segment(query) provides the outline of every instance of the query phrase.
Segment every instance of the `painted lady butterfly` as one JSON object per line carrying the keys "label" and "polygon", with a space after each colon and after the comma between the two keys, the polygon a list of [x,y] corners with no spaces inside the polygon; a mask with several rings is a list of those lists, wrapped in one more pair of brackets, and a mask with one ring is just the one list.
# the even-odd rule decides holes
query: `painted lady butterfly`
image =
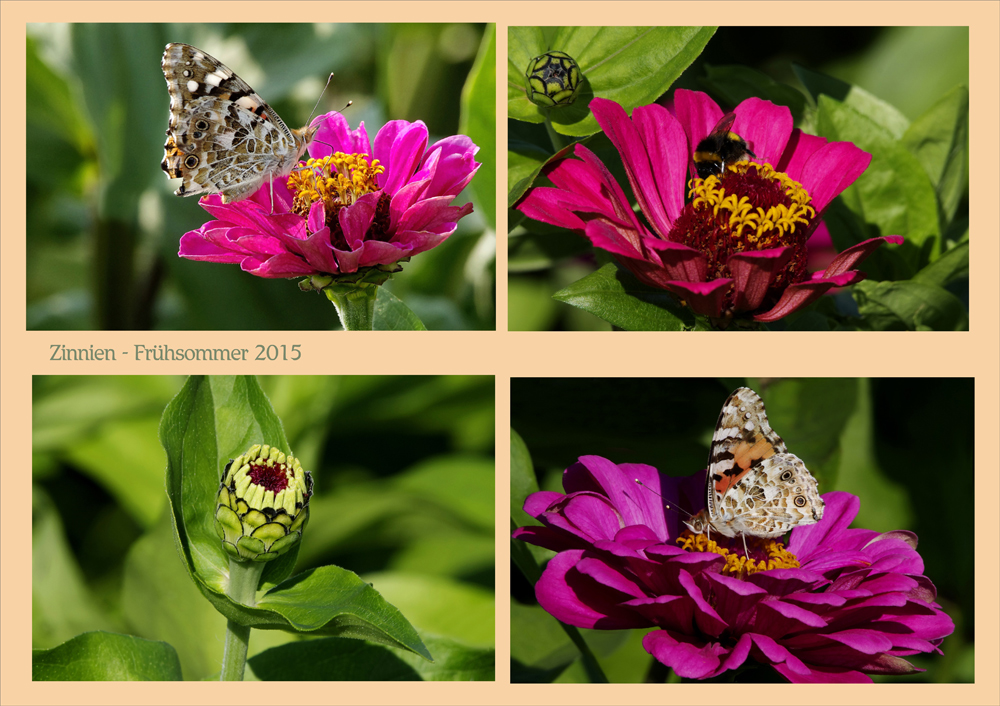
{"label": "painted lady butterfly", "polygon": [[172,43],[167,45],[161,62],[170,97],[170,116],[161,167],[170,178],[181,178],[184,182],[174,193],[179,196],[221,193],[223,203],[232,203],[248,198],[266,181],[291,174],[319,127],[309,126],[292,131],[260,96],[228,67],[199,49],[186,44]]}
{"label": "painted lady butterfly", "polygon": [[800,458],[786,450],[785,442],[770,428],[762,399],[750,388],[739,388],[730,395],[723,407],[712,440],[706,486],[707,507],[685,523],[690,530],[698,534],[714,530],[725,536],[749,535],[764,538],[773,538],[783,535],[795,526],[814,524],[821,521],[825,505],[819,495],[817,482]]}

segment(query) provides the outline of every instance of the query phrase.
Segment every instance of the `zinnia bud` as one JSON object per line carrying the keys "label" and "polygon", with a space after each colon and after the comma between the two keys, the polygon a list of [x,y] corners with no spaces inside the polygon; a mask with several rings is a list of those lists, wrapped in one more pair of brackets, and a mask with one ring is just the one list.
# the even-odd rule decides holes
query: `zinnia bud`
{"label": "zinnia bud", "polygon": [[578,65],[574,59],[564,52],[558,51],[550,51],[531,59],[525,73],[525,85],[528,99],[538,105],[551,108],[569,105],[573,103],[582,82],[582,74]]}
{"label": "zinnia bud", "polygon": [[274,447],[256,444],[236,459],[230,460],[223,473],[217,498],[215,526],[224,548],[231,557],[240,561],[266,562],[288,551],[300,538],[308,517],[308,505],[313,486],[311,474],[303,470],[298,460]]}

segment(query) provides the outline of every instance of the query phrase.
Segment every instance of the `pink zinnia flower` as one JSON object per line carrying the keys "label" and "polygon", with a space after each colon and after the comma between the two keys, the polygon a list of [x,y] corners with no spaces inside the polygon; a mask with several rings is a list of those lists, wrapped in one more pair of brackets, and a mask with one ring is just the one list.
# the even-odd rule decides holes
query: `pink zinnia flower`
{"label": "pink zinnia flower", "polygon": [[704,473],[673,479],[644,464],[616,464],[597,456],[585,456],[563,473],[564,493],[543,491],[528,496],[523,509],[544,524],[516,529],[513,537],[559,552],[547,565],[534,590],[541,606],[560,621],[579,627],[599,629],[658,628],[644,636],[643,648],[683,678],[709,679],[750,662],[768,665],[791,682],[870,682],[870,674],[904,674],[920,671],[903,658],[920,653],[940,653],[939,645],[955,626],[936,601],[936,588],[924,574],[915,534],[905,531],[883,532],[848,528],[861,506],[858,498],[842,491],[824,494],[825,512],[820,523],[792,529],[787,550],[777,542],[747,538],[752,553],[774,567],[745,572],[730,550],[743,551],[743,538],[715,537],[719,544],[683,531],[679,515],[664,510],[664,503],[697,508],[696,497],[703,497]]}
{"label": "pink zinnia flower", "polygon": [[471,202],[460,207],[450,205],[481,166],[473,160],[478,148],[467,136],[459,135],[443,139],[427,148],[428,132],[423,122],[391,121],[379,130],[372,149],[363,121],[353,132],[340,112],[332,112],[313,121],[322,123],[308,149],[312,159],[289,177],[264,186],[246,200],[224,205],[218,194],[201,199],[200,204],[216,219],[181,237],[179,256],[194,260],[239,264],[243,270],[266,279],[351,274],[368,267],[391,268],[394,264],[439,245],[455,231],[458,220],[472,212]]}
{"label": "pink zinnia flower", "polygon": [[736,316],[769,323],[797,311],[834,287],[843,287],[864,279],[865,274],[853,269],[883,242],[902,243],[902,236],[894,235],[865,240],[840,253],[820,271],[809,273],[807,241],[821,223],[822,210],[866,169],[872,156],[848,142],[831,142],[793,127],[790,109],[754,97],[737,106],[732,130],[748,142],[757,160],[728,165],[721,175],[692,180],[692,153],[723,116],[721,109],[706,94],[680,89],[675,92],[673,112],[657,104],[634,108],[631,120],[619,104],[597,97],[589,104],[599,124],[619,152],[645,222],[635,214],[620,185],[593,152],[578,143],[574,156],[552,164],[542,172],[555,186],[532,188],[517,207],[530,218],[579,232],[611,254],[643,283],[669,291],[695,312],[722,324]]}

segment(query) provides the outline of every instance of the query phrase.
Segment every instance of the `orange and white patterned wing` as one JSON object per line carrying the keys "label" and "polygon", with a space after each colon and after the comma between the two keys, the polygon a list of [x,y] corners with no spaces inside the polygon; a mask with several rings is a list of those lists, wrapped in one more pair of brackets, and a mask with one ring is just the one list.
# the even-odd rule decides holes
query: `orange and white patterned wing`
{"label": "orange and white patterned wing", "polygon": [[696,533],[714,530],[730,538],[742,534],[767,538],[781,536],[797,525],[814,524],[822,518],[824,505],[819,495],[817,482],[800,458],[788,452],[783,440],[770,428],[762,399],[750,388],[738,388],[725,402],[713,436],[706,487],[707,507],[686,524]]}

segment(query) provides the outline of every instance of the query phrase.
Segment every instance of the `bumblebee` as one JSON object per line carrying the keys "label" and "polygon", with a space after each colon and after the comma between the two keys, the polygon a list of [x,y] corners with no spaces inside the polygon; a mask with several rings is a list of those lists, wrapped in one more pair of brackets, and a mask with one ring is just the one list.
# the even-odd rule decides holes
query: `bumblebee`
{"label": "bumblebee", "polygon": [[699,142],[693,155],[693,159],[698,177],[704,179],[714,174],[722,174],[727,165],[757,157],[749,148],[745,140],[730,130],[734,123],[736,117],[734,113],[728,113],[719,122],[708,136]]}

